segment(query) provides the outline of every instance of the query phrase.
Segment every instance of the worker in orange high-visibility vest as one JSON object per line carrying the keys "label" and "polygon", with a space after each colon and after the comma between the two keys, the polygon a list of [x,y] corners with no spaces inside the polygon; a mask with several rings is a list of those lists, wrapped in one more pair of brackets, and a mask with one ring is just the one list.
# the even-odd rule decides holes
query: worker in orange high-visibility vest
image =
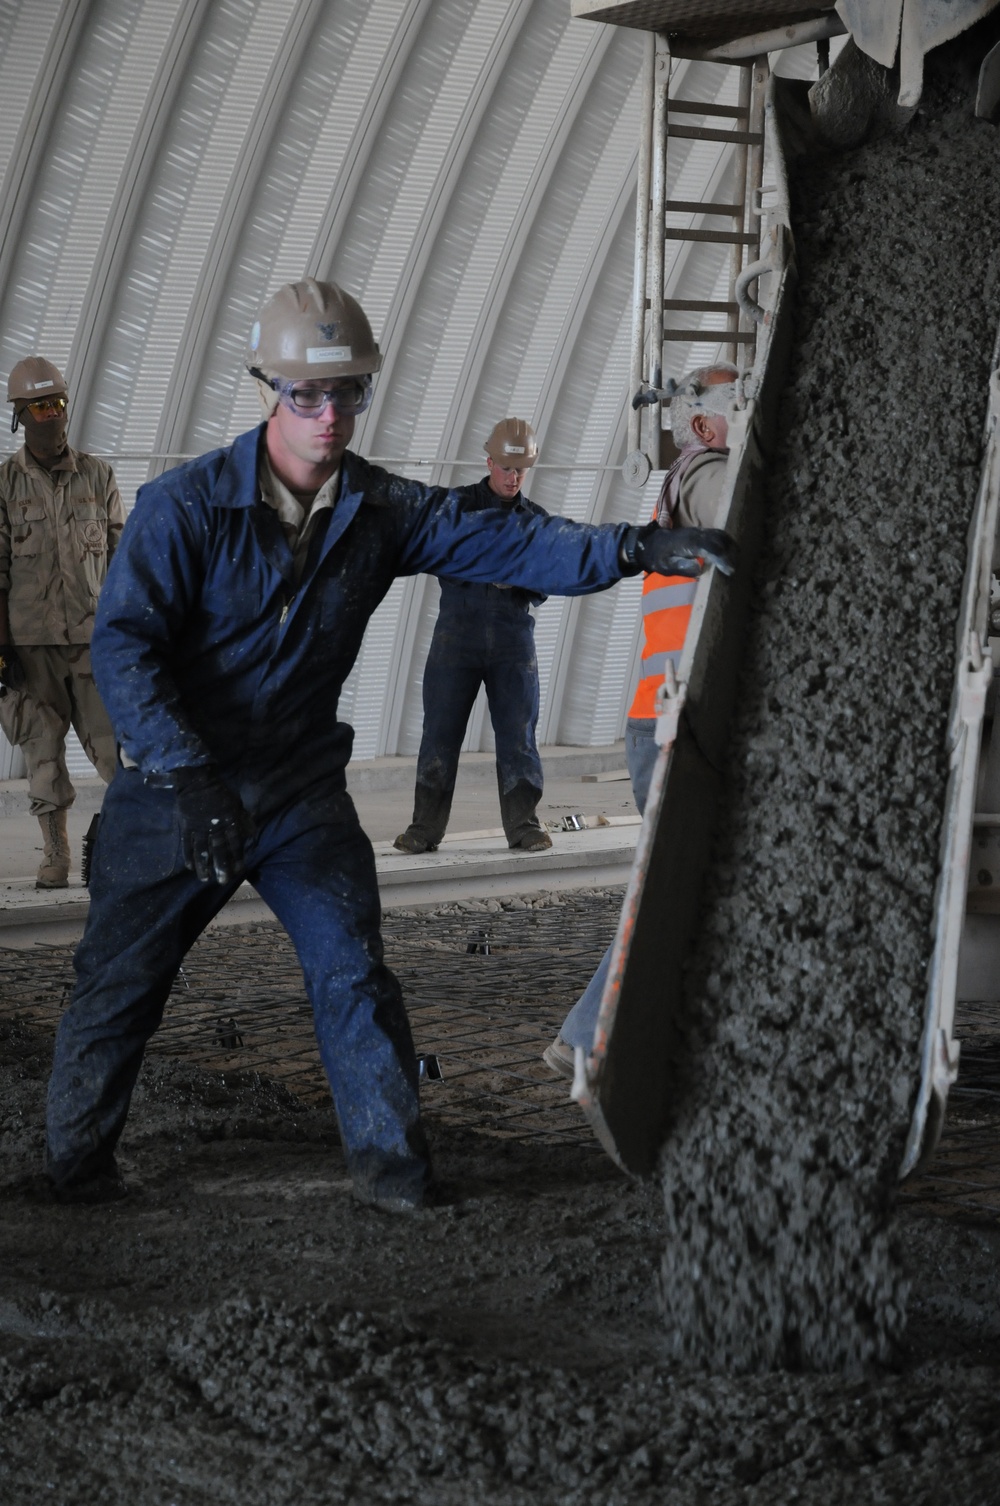
{"label": "worker in orange high-visibility vest", "polygon": [[[728,410],[736,396],[737,367],[722,364],[695,370],[683,378],[671,401],[671,428],[679,456],[667,473],[653,514],[662,527],[713,526],[725,475],[728,450]],[[681,576],[664,576],[650,572],[644,576],[642,602],[644,639],[639,680],[626,726],[626,756],[636,806],[643,812],[656,759],[656,695],[664,680],[667,662],[678,666],[697,588],[697,579]],[[571,1078],[574,1074],[575,1046],[590,1052],[612,952],[609,947],[585,991],[565,1019],[558,1035],[543,1053],[544,1061],[556,1072]]]}

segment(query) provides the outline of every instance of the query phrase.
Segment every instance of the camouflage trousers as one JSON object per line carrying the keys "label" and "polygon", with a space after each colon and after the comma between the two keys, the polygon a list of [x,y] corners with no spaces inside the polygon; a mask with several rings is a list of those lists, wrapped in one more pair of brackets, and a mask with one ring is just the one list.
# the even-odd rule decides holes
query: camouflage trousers
{"label": "camouflage trousers", "polygon": [[115,737],[92,675],[89,646],[85,645],[53,646],[18,646],[17,653],[27,676],[23,691],[7,691],[0,699],[0,726],[11,745],[19,746],[26,760],[32,814],[39,816],[71,806],[76,796],[65,761],[65,739],[71,725],[75,730],[84,749],[105,783],[110,783],[117,764]]}

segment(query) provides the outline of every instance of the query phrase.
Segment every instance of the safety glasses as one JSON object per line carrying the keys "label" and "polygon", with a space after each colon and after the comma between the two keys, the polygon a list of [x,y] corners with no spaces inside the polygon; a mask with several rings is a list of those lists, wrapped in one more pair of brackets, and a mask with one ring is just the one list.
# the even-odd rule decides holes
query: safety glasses
{"label": "safety glasses", "polygon": [[341,417],[358,416],[369,407],[372,397],[372,379],[370,375],[347,378],[328,384],[294,380],[270,379],[255,370],[251,373],[260,378],[277,393],[279,400],[289,411],[304,417],[317,417],[329,403]]}
{"label": "safety glasses", "polygon": [[67,398],[63,395],[53,395],[27,401],[23,406],[36,419],[43,419],[49,416],[59,416],[67,409]]}

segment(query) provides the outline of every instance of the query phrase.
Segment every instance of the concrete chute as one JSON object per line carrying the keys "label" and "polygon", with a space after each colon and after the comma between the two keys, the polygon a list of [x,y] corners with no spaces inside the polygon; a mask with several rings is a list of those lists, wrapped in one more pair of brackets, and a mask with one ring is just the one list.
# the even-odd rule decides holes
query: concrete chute
{"label": "concrete chute", "polygon": [[[880,198],[863,204],[867,235],[891,248],[891,260],[856,255],[853,226],[814,194],[811,211],[839,251],[823,271],[851,334],[836,349],[824,348],[822,311],[797,258],[780,142],[815,138],[805,91],[774,81],[767,94],[759,244],[735,283],[758,337],[733,423],[727,484],[716,521],[742,540],[752,582],[703,577],[676,684],[666,688],[658,730],[661,751],[592,1053],[578,1061],[574,1091],[607,1149],[632,1173],[661,1173],[670,1219],[663,1289],[675,1352],[723,1363],[834,1362],[881,1353],[900,1324],[904,1295],[890,1249],[891,1186],[932,1154],[958,1061],[953,1027],[960,955],[966,950],[970,849],[992,839],[996,754],[979,770],[999,592],[994,579],[998,495],[995,314],[970,328],[918,318],[908,288],[934,260],[940,234],[929,223],[916,240],[903,231],[940,154],[927,119],[913,125],[916,156],[896,221],[891,174],[904,171],[905,153],[876,139],[856,161],[822,154],[828,176],[861,197],[868,173],[879,168]],[[938,596],[935,662],[908,665],[897,621],[855,614],[865,648],[856,664],[801,637],[782,646],[816,694],[837,704],[842,745],[809,734],[808,703],[780,681],[773,690],[784,720],[774,736],[768,729],[768,696],[734,665],[753,620],[778,619],[814,569],[845,611],[853,611],[841,580],[866,530],[881,549],[879,570],[914,610],[906,582],[912,573]],[[880,477],[885,503],[854,472],[875,398],[842,403],[843,383],[894,380],[921,341],[943,370],[979,372],[971,404],[987,409],[985,430],[969,437],[980,487],[952,490],[949,556],[907,553],[908,530],[933,538],[937,505],[918,450]],[[807,564],[751,570],[758,537],[782,553],[761,501],[771,479],[776,410],[804,406],[833,441],[822,452],[839,471],[845,509],[857,483],[860,536],[835,515],[812,512]],[[757,850],[745,841],[737,864],[724,821],[713,839],[715,810],[731,821],[754,792],[733,764],[728,715],[748,734],[747,703],[755,719],[740,754],[777,792],[775,828],[742,826],[771,847],[758,871],[788,893],[775,903],[745,903],[733,873],[753,883]],[[996,137],[973,117],[974,84],[955,119],[954,81],[972,78],[994,36],[979,31],[941,63],[931,101],[952,132],[987,131],[976,147],[988,183]],[[906,807],[905,782],[861,790],[828,777],[872,744],[874,729],[896,750],[879,765],[880,776],[908,761],[910,734],[936,766]],[[874,665],[880,674],[936,683],[934,710],[910,706],[898,725],[871,711]],[[813,881],[782,871],[783,826],[804,819],[813,833]],[[937,864],[929,852],[909,870],[895,861],[894,833],[915,820],[918,803],[922,830],[938,838]],[[732,934],[736,956],[763,959],[747,982],[728,965],[727,927],[766,915],[783,933]],[[885,373],[874,309],[897,308],[903,335],[892,372]],[[873,904],[889,915],[877,958],[849,936]],[[659,356],[657,291],[648,285],[647,366]],[[922,393],[920,410],[931,425],[949,420],[947,396]],[[786,443],[782,459],[786,502],[800,494]],[[849,830],[852,808],[885,836]],[[800,776],[804,756],[816,761],[815,791]],[[790,295],[798,277],[800,312],[793,332]],[[875,276],[896,291],[889,299],[863,280]],[[815,548],[827,530],[840,559]],[[814,319],[805,336],[800,307],[811,303]],[[782,379],[785,361],[797,384],[793,396]],[[703,872],[713,908],[696,895]],[[950,711],[944,690],[945,659],[950,667]],[[716,33],[712,48],[738,44]]]}

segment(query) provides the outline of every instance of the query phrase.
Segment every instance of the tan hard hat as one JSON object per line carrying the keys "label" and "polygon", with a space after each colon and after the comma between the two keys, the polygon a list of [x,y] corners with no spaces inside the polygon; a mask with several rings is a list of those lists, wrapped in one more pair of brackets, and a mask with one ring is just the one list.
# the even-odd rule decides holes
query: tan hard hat
{"label": "tan hard hat", "polygon": [[497,464],[507,469],[526,469],[534,465],[538,456],[538,447],[534,431],[526,421],[518,418],[507,418],[497,423],[484,445],[487,455]]}
{"label": "tan hard hat", "polygon": [[16,364],[8,377],[7,402],[27,402],[54,395],[68,396],[68,388],[64,377],[55,365],[41,357],[33,356],[22,359]]}
{"label": "tan hard hat", "polygon": [[260,371],[268,378],[279,377],[291,380],[369,375],[379,371],[382,359],[367,319],[358,301],[335,284],[309,278],[283,285],[265,305],[251,332],[245,363],[251,371]]}

